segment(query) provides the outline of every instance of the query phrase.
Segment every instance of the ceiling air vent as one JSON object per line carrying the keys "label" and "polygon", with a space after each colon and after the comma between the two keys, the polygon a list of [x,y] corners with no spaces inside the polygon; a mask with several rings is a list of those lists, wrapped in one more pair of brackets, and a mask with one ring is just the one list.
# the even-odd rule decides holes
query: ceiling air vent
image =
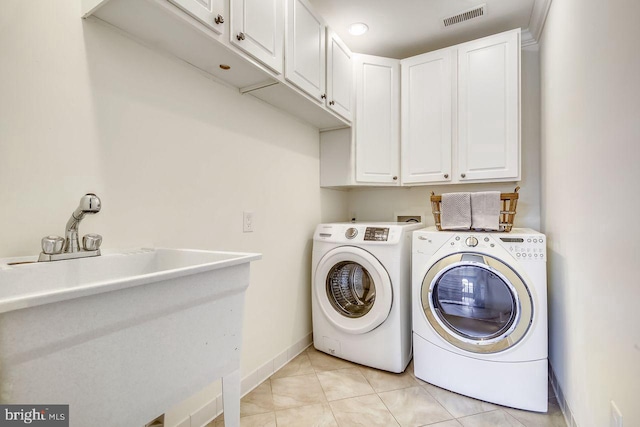
{"label": "ceiling air vent", "polygon": [[468,20],[481,17],[486,14],[486,4],[482,4],[473,8],[459,13],[454,16],[449,17],[443,19],[444,27],[448,27]]}

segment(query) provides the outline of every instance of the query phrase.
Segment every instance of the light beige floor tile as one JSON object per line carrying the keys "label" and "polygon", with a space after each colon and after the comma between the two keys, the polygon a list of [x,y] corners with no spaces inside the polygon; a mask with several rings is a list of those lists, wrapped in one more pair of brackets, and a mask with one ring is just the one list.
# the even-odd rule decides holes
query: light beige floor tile
{"label": "light beige floor tile", "polygon": [[306,352],[310,360],[312,366],[316,372],[328,371],[333,370],[358,367],[358,365],[350,362],[327,354],[316,350],[312,345]]}
{"label": "light beige floor tile", "polygon": [[499,409],[499,406],[486,402],[464,396],[432,385],[424,382],[420,381],[422,387],[435,397],[438,402],[450,413],[456,418],[472,415]]}
{"label": "light beige floor tile", "polygon": [[562,413],[558,405],[550,403],[547,413],[539,413],[519,410],[511,408],[505,408],[504,410],[528,427],[567,427]]}
{"label": "light beige floor tile", "polygon": [[286,410],[276,411],[277,427],[337,427],[338,425],[328,404],[316,404],[314,405],[306,406],[288,409]]}
{"label": "light beige floor tile", "polygon": [[276,410],[286,409],[294,407],[304,406],[319,403],[326,403],[326,399],[319,381],[315,374],[308,374],[296,376],[281,378],[271,380],[271,387],[273,396],[274,406]]}
{"label": "light beige floor tile", "polygon": [[360,367],[359,369],[376,392],[382,392],[401,389],[411,387],[418,386],[419,384],[410,373],[408,369],[404,372],[399,374],[392,373],[371,368],[365,367]]}
{"label": "light beige floor tile", "polygon": [[483,413],[460,418],[457,420],[465,427],[526,427],[513,417],[503,410],[492,411]]}
{"label": "light beige floor tile", "polygon": [[464,427],[456,420],[447,420],[449,421],[445,421],[433,424],[429,424],[428,427]]}
{"label": "light beige floor tile", "polygon": [[435,400],[435,398],[420,386],[408,388],[381,393],[378,394],[386,406],[402,427],[417,427],[454,418],[448,411]]}
{"label": "light beige floor tile", "polygon": [[331,371],[318,372],[317,376],[323,389],[327,399],[330,401],[376,393],[362,374],[358,368],[351,368]]}
{"label": "light beige floor tile", "polygon": [[315,373],[310,361],[309,357],[306,352],[303,352],[288,363],[271,376],[272,379],[294,376],[300,375],[311,374]]}
{"label": "light beige floor tile", "polygon": [[340,427],[353,427],[357,426],[370,427],[385,427],[398,426],[397,422],[381,400],[376,394],[334,401],[329,403],[336,419]]}
{"label": "light beige floor tile", "polygon": [[[269,413],[253,415],[245,417],[240,417],[240,427],[276,427],[276,420],[274,411]],[[219,416],[205,427],[225,427],[224,423],[224,419],[223,414]]]}
{"label": "light beige floor tile", "polygon": [[274,406],[270,380],[267,380],[261,384],[241,399],[241,417],[246,416],[260,414],[274,411]]}

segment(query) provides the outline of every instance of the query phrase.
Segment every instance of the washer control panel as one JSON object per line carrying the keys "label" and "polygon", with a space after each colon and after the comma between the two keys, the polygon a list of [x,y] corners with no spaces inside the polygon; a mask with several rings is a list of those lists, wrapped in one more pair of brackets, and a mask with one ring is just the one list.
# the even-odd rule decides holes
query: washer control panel
{"label": "washer control panel", "polygon": [[387,241],[389,236],[389,228],[375,227],[367,227],[365,231],[364,241]]}

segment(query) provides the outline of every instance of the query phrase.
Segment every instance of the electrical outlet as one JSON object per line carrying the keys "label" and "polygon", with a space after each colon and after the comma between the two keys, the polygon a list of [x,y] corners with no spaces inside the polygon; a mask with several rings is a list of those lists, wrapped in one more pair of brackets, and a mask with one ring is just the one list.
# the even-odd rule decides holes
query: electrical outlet
{"label": "electrical outlet", "polygon": [[621,413],[614,401],[611,401],[610,404],[611,412],[610,427],[623,427],[623,418]]}
{"label": "electrical outlet", "polygon": [[253,232],[254,230],[254,213],[249,211],[244,211],[243,214],[243,232]]}

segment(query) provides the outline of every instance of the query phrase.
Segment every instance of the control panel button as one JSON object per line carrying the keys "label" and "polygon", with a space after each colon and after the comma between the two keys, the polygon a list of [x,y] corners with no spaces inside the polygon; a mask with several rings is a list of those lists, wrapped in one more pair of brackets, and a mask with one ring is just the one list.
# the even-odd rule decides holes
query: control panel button
{"label": "control panel button", "polygon": [[345,233],[345,237],[348,239],[353,239],[357,236],[358,232],[359,231],[355,228],[351,227],[352,228],[348,228]]}
{"label": "control panel button", "polygon": [[484,240],[485,242],[489,242],[489,238],[487,237],[485,237]]}
{"label": "control panel button", "polygon": [[465,241],[466,245],[469,247],[474,247],[478,245],[478,241],[476,237],[470,236]]}

